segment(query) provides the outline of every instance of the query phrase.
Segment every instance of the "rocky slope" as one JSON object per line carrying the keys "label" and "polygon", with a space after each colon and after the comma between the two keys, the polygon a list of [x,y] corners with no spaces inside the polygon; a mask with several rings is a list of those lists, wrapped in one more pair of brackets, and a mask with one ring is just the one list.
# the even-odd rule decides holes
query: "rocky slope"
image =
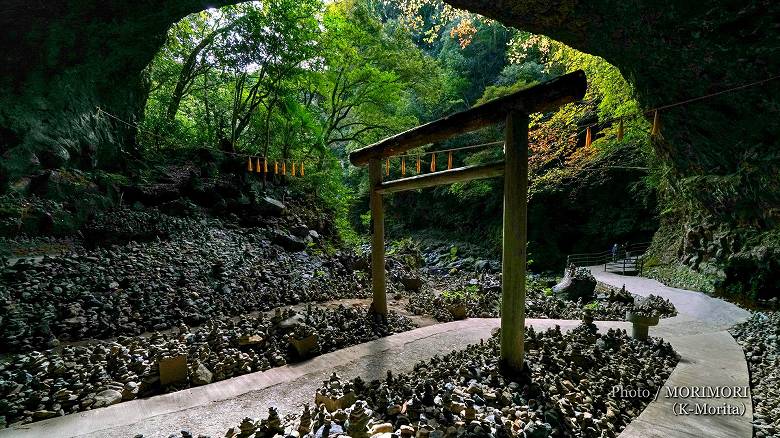
{"label": "rocky slope", "polygon": [[[64,254],[47,256],[34,262],[21,259],[3,266],[0,281],[1,348],[6,351],[54,346],[60,341],[139,334],[145,331],[160,330],[183,323],[199,324],[218,316],[232,316],[251,311],[268,310],[281,305],[349,297],[362,297],[367,295],[365,273],[353,269],[354,257],[344,254],[327,255],[321,248],[318,233],[301,226],[293,229],[293,234],[282,228],[262,227],[242,228],[234,221],[211,218],[176,218],[153,211],[136,211],[121,209],[105,213],[87,226],[87,233],[113,236],[133,235],[136,228],[153,237],[149,240],[92,249],[80,247]],[[311,243],[313,251],[303,251]]]}
{"label": "rocky slope", "polygon": [[[188,13],[237,2],[233,0],[210,1],[180,0],[139,5],[133,1],[72,3],[60,0],[33,4],[23,0],[10,0],[0,22],[6,31],[1,36],[0,151],[3,155],[0,183],[3,187],[38,169],[67,166],[120,168],[128,155],[134,154],[134,131],[97,115],[96,106],[131,121],[140,120],[147,94],[143,71],[163,43],[167,28]],[[643,108],[652,108],[771,77],[780,71],[777,27],[778,3],[767,0],[748,2],[694,2],[675,0],[660,7],[654,2],[631,3],[559,1],[554,3],[509,1],[500,4],[487,0],[446,0],[449,4],[479,13],[516,28],[553,37],[577,49],[605,58],[631,80]],[[662,111],[663,136],[653,145],[669,171],[661,206],[672,222],[669,230],[681,244],[687,230],[710,222],[747,236],[735,269],[746,274],[726,276],[736,289],[751,291],[751,272],[764,269],[763,253],[751,244],[778,230],[780,191],[776,178],[780,164],[777,151],[779,81],[775,81],[737,93]],[[767,289],[776,291],[777,279],[770,276]],[[687,253],[674,256],[676,264],[689,257]]]}
{"label": "rocky slope", "polygon": [[[166,334],[157,332],[150,336],[123,336],[113,341],[70,345],[54,350],[16,355],[0,365],[0,426],[30,422],[96,408],[194,385],[201,385],[256,371],[262,371],[317,354],[325,353],[413,328],[411,321],[394,313],[389,313],[387,323],[377,323],[367,312],[367,308],[319,309],[311,306],[302,313],[284,312],[271,316],[212,319],[202,328],[193,330],[182,324],[175,333]],[[185,355],[187,368],[179,381],[171,383],[161,382],[161,360]],[[302,342],[313,335],[317,339],[302,352],[295,348],[290,337]]]}

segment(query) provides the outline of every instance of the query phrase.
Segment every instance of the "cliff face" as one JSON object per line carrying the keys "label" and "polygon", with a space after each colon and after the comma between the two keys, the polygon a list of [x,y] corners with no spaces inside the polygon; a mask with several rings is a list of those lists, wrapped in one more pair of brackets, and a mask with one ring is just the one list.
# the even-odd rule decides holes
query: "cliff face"
{"label": "cliff face", "polygon": [[4,11],[0,18],[0,96],[0,153],[4,157],[0,166],[0,186],[36,169],[71,165],[109,168],[121,165],[123,153],[133,153],[134,133],[132,128],[97,112],[98,106],[126,121],[137,122],[142,116],[148,92],[143,72],[161,46],[169,26],[188,14],[202,9],[227,3],[223,1],[178,0],[161,2],[120,0],[107,2],[87,0],[32,2],[21,0],[9,0],[3,4]]}
{"label": "cliff face", "polygon": [[[704,2],[670,1],[663,5],[647,1],[528,1],[446,0],[454,6],[469,9],[521,29],[550,36],[582,51],[602,57],[618,67],[626,78],[635,85],[640,102],[648,109],[780,75],[780,3],[768,1],[741,2],[733,1]],[[780,79],[765,84],[679,107],[661,111],[663,139],[655,144],[658,153],[671,167],[676,190],[700,191],[695,198],[711,213],[750,226],[774,226],[780,217],[779,179],[780,151],[776,134],[780,125]]]}
{"label": "cliff face", "polygon": [[[780,285],[777,263],[780,251],[780,102],[780,78],[757,86],[660,111],[663,137],[653,145],[669,171],[661,187],[661,226],[654,240],[652,261],[659,264],[663,279],[682,286],[699,286],[702,282],[689,280],[706,277],[707,289],[759,298],[776,295]],[[474,11],[518,28],[550,36],[584,52],[601,56],[617,67],[636,88],[640,103],[649,109],[780,75],[780,3],[768,1],[666,2],[597,0],[588,2],[573,0],[544,1],[540,0],[444,0],[454,6]]]}
{"label": "cliff face", "polygon": [[[133,153],[133,129],[97,113],[98,106],[128,121],[140,120],[146,96],[143,71],[162,44],[168,27],[189,13],[211,6],[221,6],[235,1],[170,0],[164,2],[119,0],[104,2],[89,0],[55,0],[44,2],[8,0],[0,21],[0,129],[0,186],[12,182],[19,176],[41,168],[69,165],[110,167],[122,165],[122,154]],[[600,0],[586,2],[575,0],[447,0],[451,5],[476,12],[518,28],[552,37],[585,52],[601,56],[618,67],[635,86],[641,103],[648,109],[780,74],[780,4],[771,0],[699,2],[676,0],[667,2]],[[673,235],[675,244],[665,255],[699,270],[701,264],[723,265],[727,274],[731,253],[748,254],[747,242],[764,242],[780,222],[780,149],[777,138],[780,129],[780,80],[661,112],[663,138],[654,145],[669,168],[668,187],[663,194],[666,209],[675,215],[662,230]],[[747,243],[720,253],[698,237],[694,246],[687,243],[685,235],[703,223],[712,223],[742,236],[735,241]]]}

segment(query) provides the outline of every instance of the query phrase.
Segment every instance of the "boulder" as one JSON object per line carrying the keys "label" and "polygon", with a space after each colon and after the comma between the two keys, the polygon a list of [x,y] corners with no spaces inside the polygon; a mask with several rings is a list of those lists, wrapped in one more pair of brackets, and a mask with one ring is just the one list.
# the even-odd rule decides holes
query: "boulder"
{"label": "boulder", "polygon": [[297,226],[293,226],[290,230],[292,235],[299,238],[304,238],[309,236],[309,230],[306,226],[302,225],[295,225]]}
{"label": "boulder", "polygon": [[278,324],[278,328],[286,332],[289,332],[300,326],[305,324],[305,316],[298,314],[292,316],[283,320]]}
{"label": "boulder", "polygon": [[200,363],[193,374],[191,380],[194,385],[203,385],[208,384],[212,382],[213,374],[204,364]]}
{"label": "boulder", "polygon": [[118,391],[112,389],[108,389],[101,392],[96,395],[94,404],[91,406],[94,408],[98,408],[112,405],[118,403],[122,400],[122,394]]}
{"label": "boulder", "polygon": [[306,242],[299,238],[289,234],[283,231],[277,230],[273,230],[271,238],[272,242],[276,244],[289,251],[303,251],[306,247]]}
{"label": "boulder", "polygon": [[273,216],[279,216],[283,215],[286,211],[286,206],[281,202],[272,198],[266,196],[258,199],[258,210],[263,214]]}
{"label": "boulder", "polygon": [[140,388],[137,382],[129,382],[125,384],[125,385],[122,391],[122,399],[126,401],[127,400],[132,400],[136,398],[139,392]]}
{"label": "boulder", "polygon": [[456,320],[461,320],[467,318],[467,309],[465,303],[457,303],[448,306],[448,310],[452,316]]}
{"label": "boulder", "polygon": [[570,300],[576,300],[581,298],[587,301],[593,298],[596,285],[596,280],[587,268],[577,268],[571,264],[560,283],[551,288],[555,294],[561,295]]}
{"label": "boulder", "polygon": [[421,278],[414,276],[405,276],[400,278],[400,281],[403,285],[406,290],[411,291],[419,291],[424,283]]}

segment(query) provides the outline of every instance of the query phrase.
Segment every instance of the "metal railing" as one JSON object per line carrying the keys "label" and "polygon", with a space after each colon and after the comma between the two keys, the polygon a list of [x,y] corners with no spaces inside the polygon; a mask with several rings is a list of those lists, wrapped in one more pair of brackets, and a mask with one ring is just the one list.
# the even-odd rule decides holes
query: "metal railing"
{"label": "metal railing", "polygon": [[572,254],[567,257],[566,266],[574,265],[580,267],[604,265],[604,271],[620,273],[624,275],[628,273],[635,273],[638,275],[642,275],[644,256],[651,242],[642,242],[622,246],[615,252],[610,250],[594,253],[588,253]]}

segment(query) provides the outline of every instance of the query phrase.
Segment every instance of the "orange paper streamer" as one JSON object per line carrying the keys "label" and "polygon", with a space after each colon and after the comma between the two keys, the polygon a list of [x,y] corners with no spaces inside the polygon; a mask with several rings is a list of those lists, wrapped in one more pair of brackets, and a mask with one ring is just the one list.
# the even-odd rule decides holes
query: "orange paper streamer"
{"label": "orange paper streamer", "polygon": [[386,158],[386,164],[385,162],[386,172],[386,176],[389,176],[390,168],[390,163],[389,158],[390,157]]}
{"label": "orange paper streamer", "polygon": [[296,163],[293,161],[292,163],[291,176],[296,176]]}
{"label": "orange paper streamer", "polygon": [[421,159],[419,155],[417,157],[416,166],[416,170],[417,174],[420,174],[421,172]]}
{"label": "orange paper streamer", "polygon": [[256,165],[255,170],[257,173],[261,173],[261,168],[259,156],[256,160]]}
{"label": "orange paper streamer", "polygon": [[651,136],[655,137],[660,135],[660,119],[658,110],[655,110],[654,113],[653,125],[652,127]]}
{"label": "orange paper streamer", "polygon": [[451,150],[448,154],[448,170],[452,169],[453,159],[452,152]]}
{"label": "orange paper streamer", "polygon": [[248,172],[252,172],[253,171],[253,167],[251,157],[248,158],[247,166],[247,170]]}
{"label": "orange paper streamer", "polygon": [[405,157],[402,157],[401,168],[401,172],[402,176],[405,176],[406,171],[405,162]]}
{"label": "orange paper streamer", "polygon": [[285,175],[286,175],[286,163],[284,160],[282,163],[282,174]]}
{"label": "orange paper streamer", "polygon": [[264,173],[267,173],[268,171],[268,160],[266,159],[264,159]]}
{"label": "orange paper streamer", "polygon": [[435,172],[436,170],[436,155],[434,152],[432,155],[430,169],[431,172]]}
{"label": "orange paper streamer", "polygon": [[585,147],[588,148],[591,146],[592,140],[591,128],[589,126],[586,131]]}
{"label": "orange paper streamer", "polygon": [[300,164],[300,176],[304,176],[305,175],[305,171],[304,164],[302,161]]}

